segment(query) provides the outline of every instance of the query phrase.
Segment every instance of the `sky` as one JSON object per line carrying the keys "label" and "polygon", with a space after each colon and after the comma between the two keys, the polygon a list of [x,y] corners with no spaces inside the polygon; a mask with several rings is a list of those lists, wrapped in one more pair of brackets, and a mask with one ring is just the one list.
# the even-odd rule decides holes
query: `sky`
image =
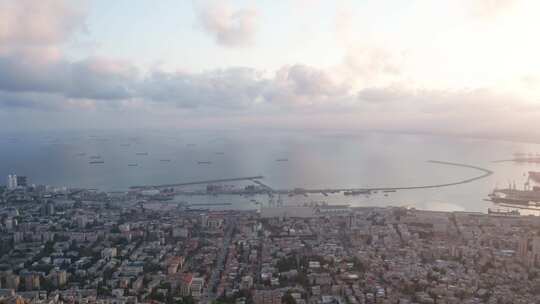
{"label": "sky", "polygon": [[540,118],[540,43],[535,34],[540,25],[536,12],[540,11],[540,2],[524,0],[296,0],[226,1],[198,0],[187,1],[101,0],[0,0],[0,129],[9,131],[102,129],[228,129],[375,130],[450,134],[538,140],[540,133],[534,126]]}

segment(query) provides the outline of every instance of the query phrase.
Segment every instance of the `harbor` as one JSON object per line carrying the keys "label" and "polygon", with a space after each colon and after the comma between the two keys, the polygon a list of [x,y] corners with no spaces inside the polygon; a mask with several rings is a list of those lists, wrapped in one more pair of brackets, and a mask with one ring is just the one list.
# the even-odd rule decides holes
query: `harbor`
{"label": "harbor", "polygon": [[[32,166],[43,166],[44,170],[34,173],[40,182],[46,178],[50,180],[52,185],[64,185],[75,188],[88,187],[108,191],[141,192],[145,190],[172,190],[180,198],[168,199],[172,203],[186,198],[189,202],[196,200],[214,202],[223,197],[235,204],[257,206],[249,199],[253,198],[264,205],[272,199],[277,203],[279,196],[285,205],[314,201],[327,201],[333,204],[407,205],[428,208],[434,204],[440,204],[446,210],[459,210],[486,211],[492,204],[482,200],[499,184],[508,180],[519,180],[527,171],[540,171],[535,164],[510,162],[492,163],[492,159],[510,159],[514,150],[536,151],[540,149],[512,146],[505,151],[499,151],[490,155],[482,153],[464,158],[433,158],[444,153],[434,145],[424,152],[413,151],[413,147],[406,148],[405,136],[393,137],[378,134],[372,138],[383,138],[392,145],[382,152],[369,141],[361,140],[319,138],[311,144],[297,145],[298,153],[291,150],[290,143],[280,145],[280,141],[265,139],[272,146],[267,150],[256,149],[264,143],[251,144],[252,140],[246,141],[240,136],[229,136],[226,144],[224,139],[208,141],[193,136],[178,140],[172,135],[173,140],[142,136],[135,140],[128,136],[114,136],[96,135],[96,138],[107,138],[107,141],[87,140],[85,135],[77,142],[61,139],[62,143],[73,145],[68,151],[66,146],[48,146],[53,159]],[[338,142],[353,145],[358,150],[354,154],[332,153],[330,148]],[[457,139],[444,139],[454,147],[466,147]],[[85,172],[87,178],[72,178],[78,172]],[[422,143],[428,140],[421,136],[411,136]],[[291,137],[291,142],[300,141],[300,137]],[[123,149],[119,148],[122,143],[131,143]],[[328,151],[316,149],[323,146],[328,147]],[[16,145],[31,143],[27,139]],[[50,177],[46,172],[58,172]],[[482,147],[476,147],[477,151],[484,151]],[[155,196],[160,201],[166,197]],[[185,147],[192,142],[194,147]],[[404,152],[395,154],[396,149]],[[254,175],[262,178],[251,179]],[[239,177],[248,179],[234,180]]]}
{"label": "harbor", "polygon": [[[409,185],[390,187],[380,186],[382,187],[333,188],[311,189],[304,188],[282,189],[276,189],[262,182],[265,176],[254,176],[230,178],[183,182],[171,184],[153,185],[142,185],[130,187],[130,191],[145,193],[161,194],[163,190],[177,194],[194,196],[201,195],[238,195],[247,196],[259,194],[267,195],[272,199],[276,196],[284,195],[289,197],[298,195],[308,197],[308,195],[319,194],[328,197],[329,194],[342,194],[346,196],[369,195],[381,193],[385,196],[403,190],[416,190],[447,187],[459,185],[473,182],[491,175],[493,171],[483,168],[467,164],[439,161],[431,160],[427,162],[438,165],[459,167],[471,169],[482,172],[481,174],[469,178],[465,178],[454,182],[446,183],[422,185]],[[223,184],[236,182],[244,182],[253,183],[240,188],[232,186],[226,187]],[[184,187],[206,184],[206,188],[193,190]]]}

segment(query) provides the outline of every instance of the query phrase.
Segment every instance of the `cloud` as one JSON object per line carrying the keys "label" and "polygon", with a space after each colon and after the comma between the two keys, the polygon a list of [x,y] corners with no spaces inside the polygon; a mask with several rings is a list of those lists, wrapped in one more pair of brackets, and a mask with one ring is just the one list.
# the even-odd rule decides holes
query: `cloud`
{"label": "cloud", "polygon": [[107,99],[123,99],[132,97],[135,93],[135,84],[137,80],[137,70],[129,63],[122,61],[117,61],[98,58],[92,58],[81,61],[71,62],[62,59],[43,62],[31,56],[16,56],[0,56],[0,90],[11,92],[31,92],[54,93],[70,98]]}
{"label": "cloud", "polygon": [[360,109],[374,111],[412,113],[420,113],[450,116],[457,115],[463,117],[467,117],[481,121],[483,117],[495,114],[501,114],[505,116],[510,112],[516,113],[532,111],[531,103],[527,100],[510,93],[500,92],[492,88],[456,89],[431,89],[415,88],[400,86],[391,86],[387,87],[382,87],[366,88],[358,92],[357,96]]}
{"label": "cloud", "polygon": [[51,94],[20,92],[12,93],[14,92],[0,92],[0,107],[5,108],[28,108],[42,110],[55,110],[65,108],[65,100],[58,96]]}
{"label": "cloud", "polygon": [[395,82],[400,82],[407,78],[404,68],[406,56],[406,52],[397,50],[391,50],[380,47],[363,45],[359,45],[347,49],[341,63],[335,67],[333,73],[343,82],[358,90],[364,88],[386,86]]}
{"label": "cloud", "polygon": [[[62,51],[63,47],[75,33],[85,31],[86,2],[77,0],[42,0],[38,1],[24,0],[0,0],[0,90],[11,94],[2,96],[2,105],[14,105],[18,102],[27,106],[35,105],[41,107],[41,103],[30,102],[34,97],[30,98],[28,93],[44,93],[43,103],[56,103],[57,97],[65,99],[128,99],[132,94],[131,90],[134,85],[136,71],[129,63],[101,58],[91,58],[73,62],[66,59]],[[26,93],[20,98],[15,98],[14,92]],[[55,95],[55,99],[48,96]]]}
{"label": "cloud", "polygon": [[69,68],[64,61],[43,61],[38,58],[26,56],[9,55],[7,56],[0,56],[0,90],[9,91],[47,92],[60,92],[69,80],[68,76]]}
{"label": "cloud", "polygon": [[[525,125],[537,120],[540,108],[524,99],[488,88],[466,89],[428,89],[412,87],[405,84],[371,87],[354,90],[345,82],[338,81],[326,70],[304,65],[285,66],[270,75],[254,69],[238,67],[195,73],[179,72],[171,73],[158,71],[144,75],[128,63],[95,58],[71,63],[64,61],[55,63],[43,71],[42,76],[55,71],[54,82],[45,82],[30,70],[36,79],[24,84],[14,85],[1,80],[11,77],[0,77],[0,108],[14,110],[54,112],[84,113],[88,111],[99,113],[112,113],[101,109],[111,110],[115,113],[144,113],[151,119],[165,115],[169,120],[160,123],[161,127],[168,124],[175,125],[178,118],[189,125],[200,126],[203,122],[209,126],[220,121],[235,126],[259,125],[263,127],[277,125],[298,128],[315,128],[321,126],[338,129],[347,128],[418,131],[437,133],[472,134],[517,133]],[[515,114],[523,118],[520,122],[514,120]],[[6,90],[6,84],[12,85],[10,91]]]}
{"label": "cloud", "polygon": [[213,70],[200,73],[177,72],[173,73],[156,71],[145,75],[128,62],[109,60],[101,58],[94,58],[72,62],[62,60],[43,63],[37,63],[30,58],[0,57],[0,91],[15,93],[34,93],[53,94],[72,101],[83,100],[95,100],[116,101],[135,99],[148,103],[157,103],[161,106],[172,105],[180,108],[193,109],[198,108],[228,110],[244,110],[259,107],[287,108],[292,107],[299,108],[307,106],[329,106],[338,105],[345,100],[351,100],[350,87],[346,84],[335,80],[328,71],[304,65],[284,66],[273,75],[269,76],[256,69],[240,67]]}
{"label": "cloud", "polygon": [[403,99],[409,97],[410,93],[403,89],[399,87],[383,87],[385,88],[377,87],[370,87],[360,90],[357,94],[357,96],[360,101],[364,101],[376,103],[383,102],[391,102]]}
{"label": "cloud", "polygon": [[255,36],[259,26],[259,19],[258,12],[253,9],[243,9],[233,10],[229,7],[224,5],[217,5],[207,5],[199,9],[198,14],[198,20],[203,30],[211,36],[219,45],[227,47],[243,47],[251,45],[255,41]]}
{"label": "cloud", "polygon": [[4,0],[0,2],[0,53],[7,53],[27,48],[37,48],[54,47],[64,42],[75,32],[80,31],[85,29],[84,19],[86,13],[83,1],[53,0],[42,0],[38,1],[26,0]]}
{"label": "cloud", "polygon": [[65,93],[68,97],[106,100],[121,99],[127,99],[135,96],[136,94],[139,70],[128,62],[99,58],[91,58],[70,65],[69,85]]}
{"label": "cloud", "polygon": [[197,74],[189,73],[170,73],[158,72],[154,73],[144,81],[141,90],[141,96],[157,102],[167,102],[172,103],[181,108],[196,108],[200,107],[226,109],[239,109],[248,108],[254,105],[258,99],[264,86],[266,81],[262,78],[261,73],[253,69],[247,68],[231,68],[227,69],[211,71]]}
{"label": "cloud", "polygon": [[278,70],[275,76],[269,84],[264,93],[265,100],[272,103],[284,106],[300,106],[319,105],[325,103],[336,103],[344,98],[348,96],[349,87],[345,84],[336,81],[324,70],[304,65],[293,65],[284,67]]}
{"label": "cloud", "polygon": [[506,11],[512,8],[519,1],[515,0],[467,0],[465,3],[469,6],[471,14],[474,16],[486,19],[497,17]]}

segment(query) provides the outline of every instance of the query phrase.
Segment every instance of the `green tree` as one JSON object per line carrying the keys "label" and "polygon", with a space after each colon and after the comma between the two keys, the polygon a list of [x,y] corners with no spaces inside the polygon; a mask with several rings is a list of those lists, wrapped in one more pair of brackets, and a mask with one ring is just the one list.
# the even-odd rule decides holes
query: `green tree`
{"label": "green tree", "polygon": [[286,293],[282,298],[282,303],[287,304],[296,304],[296,300],[294,299],[290,293]]}

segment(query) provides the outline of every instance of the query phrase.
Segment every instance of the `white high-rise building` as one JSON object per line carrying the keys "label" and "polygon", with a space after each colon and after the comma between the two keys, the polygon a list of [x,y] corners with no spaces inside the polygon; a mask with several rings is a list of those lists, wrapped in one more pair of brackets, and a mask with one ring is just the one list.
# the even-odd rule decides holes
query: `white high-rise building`
{"label": "white high-rise building", "polygon": [[17,176],[15,175],[8,175],[7,182],[7,187],[9,190],[13,190],[13,189],[17,188]]}

